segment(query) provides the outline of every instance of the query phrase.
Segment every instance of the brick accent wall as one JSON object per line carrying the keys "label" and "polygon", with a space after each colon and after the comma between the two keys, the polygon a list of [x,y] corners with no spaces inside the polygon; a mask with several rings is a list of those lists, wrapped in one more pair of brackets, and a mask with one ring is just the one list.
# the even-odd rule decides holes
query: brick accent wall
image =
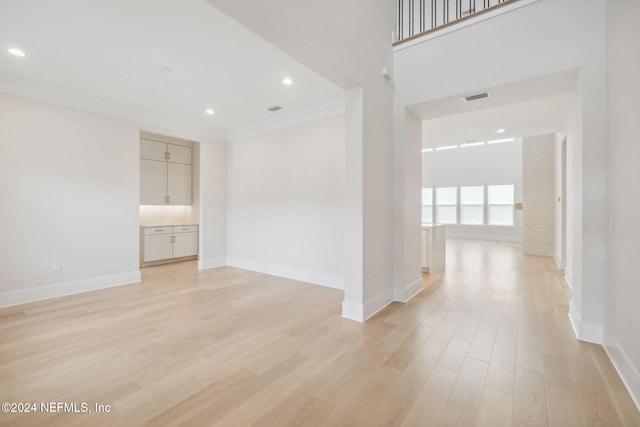
{"label": "brick accent wall", "polygon": [[553,134],[523,138],[523,242],[522,249],[524,254],[549,256],[553,256],[554,250],[554,197],[554,174],[555,138]]}

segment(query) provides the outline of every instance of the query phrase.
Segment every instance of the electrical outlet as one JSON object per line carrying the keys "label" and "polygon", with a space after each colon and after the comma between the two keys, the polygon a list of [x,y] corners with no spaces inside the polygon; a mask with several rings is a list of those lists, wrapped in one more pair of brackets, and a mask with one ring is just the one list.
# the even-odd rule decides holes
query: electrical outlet
{"label": "electrical outlet", "polygon": [[51,269],[53,272],[57,272],[61,271],[61,265],[60,261],[53,261],[51,264]]}

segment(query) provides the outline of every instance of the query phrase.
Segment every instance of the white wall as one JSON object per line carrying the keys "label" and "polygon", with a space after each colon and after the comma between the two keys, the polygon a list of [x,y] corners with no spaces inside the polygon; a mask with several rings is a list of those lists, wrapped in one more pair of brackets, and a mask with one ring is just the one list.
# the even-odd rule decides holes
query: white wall
{"label": "white wall", "polygon": [[354,0],[347,2],[340,0],[298,0],[293,7],[291,0],[251,0],[244,2],[232,0],[207,0],[212,4],[274,45],[348,92],[345,106],[347,127],[346,136],[346,247],[343,254],[348,267],[345,272],[345,295],[343,303],[343,316],[358,321],[366,320],[393,300],[393,269],[394,265],[393,242],[393,83],[382,75],[383,66],[393,75],[393,59],[390,41],[395,19],[393,1]]}
{"label": "white wall", "polygon": [[608,72],[609,144],[609,215],[611,226],[609,233],[609,248],[606,302],[607,311],[604,341],[606,350],[640,409],[640,311],[637,306],[640,299],[640,281],[638,277],[638,261],[640,257],[640,205],[638,186],[640,182],[640,147],[638,143],[638,116],[640,112],[640,84],[637,77],[640,73],[640,52],[637,47],[640,31],[637,20],[640,15],[640,1],[607,1]]}
{"label": "white wall", "polygon": [[238,139],[229,143],[229,190],[228,209],[229,217],[228,252],[230,265],[338,288],[344,287],[345,207],[345,115],[333,117],[253,136]]}
{"label": "white wall", "polygon": [[199,154],[199,182],[198,186],[199,214],[199,269],[214,268],[227,265],[227,155],[227,144],[223,142],[207,141],[198,144]]}
{"label": "white wall", "polygon": [[[0,158],[0,179],[3,198],[0,220],[1,233],[0,306],[8,305],[138,281],[140,277],[138,266],[139,250],[138,213],[139,195],[139,128],[130,122],[0,92],[0,142],[3,154]],[[62,269],[58,272],[51,272],[51,261],[60,261]]]}
{"label": "white wall", "polygon": [[[514,142],[478,146],[422,153],[422,186],[428,188],[455,186],[514,184],[514,200],[517,204],[522,202],[522,139],[517,137]],[[514,227],[455,225],[447,225],[447,237],[513,241],[521,241],[522,235],[522,218],[521,211],[515,211]],[[429,120],[423,126],[423,137],[429,142]],[[429,145],[438,146],[437,141],[430,141]]]}
{"label": "white wall", "polygon": [[[577,68],[581,71],[576,93],[577,111],[580,117],[578,138],[568,139],[572,178],[569,190],[572,194],[572,204],[568,215],[573,228],[573,237],[569,244],[567,258],[571,258],[573,273],[572,281],[575,293],[572,301],[575,308],[574,324],[579,338],[597,342],[602,336],[601,332],[604,321],[604,287],[606,271],[606,252],[603,243],[606,239],[606,172],[607,168],[604,18],[604,0],[585,2],[574,0],[542,0],[470,26],[395,52],[396,115],[402,116],[404,107],[450,96],[471,93],[507,83]],[[396,146],[401,146],[405,142],[396,140]],[[475,65],[470,73],[470,63]]]}

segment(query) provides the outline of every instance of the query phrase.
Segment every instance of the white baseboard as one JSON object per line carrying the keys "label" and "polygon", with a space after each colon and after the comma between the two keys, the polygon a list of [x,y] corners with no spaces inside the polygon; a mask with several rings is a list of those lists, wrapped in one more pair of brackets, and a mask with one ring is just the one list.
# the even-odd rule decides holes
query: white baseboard
{"label": "white baseboard", "polygon": [[212,259],[208,259],[202,260],[202,259],[198,261],[198,269],[200,270],[204,270],[218,268],[223,267],[228,265],[228,261],[227,258],[214,258]]}
{"label": "white baseboard", "polygon": [[365,321],[372,317],[391,303],[393,302],[393,290],[389,289],[373,298],[364,304],[364,321]]}
{"label": "white baseboard", "polygon": [[424,279],[420,278],[412,283],[401,289],[394,289],[394,300],[400,302],[405,303],[412,299],[412,298],[423,290],[423,280]]}
{"label": "white baseboard", "polygon": [[344,287],[344,277],[336,275],[328,274],[293,268],[291,267],[259,262],[251,260],[235,258],[228,258],[227,265],[234,267],[292,279],[342,290]]}
{"label": "white baseboard", "polygon": [[347,301],[343,301],[342,306],[342,317],[360,322],[364,322],[376,314],[390,304],[393,300],[393,291],[390,289],[371,299],[363,305]]}
{"label": "white baseboard", "polygon": [[566,264],[554,255],[553,257],[555,262],[557,266],[560,270],[564,270],[566,266],[564,265]]}
{"label": "white baseboard", "polygon": [[571,290],[573,290],[572,279],[572,275],[570,270],[566,269],[564,271],[564,279],[567,284]]}
{"label": "white baseboard", "polygon": [[359,322],[364,322],[364,309],[363,305],[347,301],[342,301],[342,317],[348,319],[353,320]]}
{"label": "white baseboard", "polygon": [[569,312],[569,317],[577,339],[583,341],[603,345],[603,325],[596,323],[583,321],[579,312],[573,302],[574,301],[570,301]]}
{"label": "white baseboard", "polygon": [[70,282],[60,283],[0,293],[0,307],[4,307],[70,295],[139,282],[141,281],[141,272],[139,270],[130,272],[112,275],[95,277]]}
{"label": "white baseboard", "polygon": [[608,337],[605,333],[605,343],[603,346],[613,365],[629,393],[639,411],[640,411],[640,373],[615,339]]}

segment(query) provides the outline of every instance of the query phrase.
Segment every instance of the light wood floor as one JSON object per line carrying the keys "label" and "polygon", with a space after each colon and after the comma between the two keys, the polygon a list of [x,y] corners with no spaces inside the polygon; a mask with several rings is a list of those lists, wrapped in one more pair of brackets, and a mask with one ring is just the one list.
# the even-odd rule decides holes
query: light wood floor
{"label": "light wood floor", "polygon": [[198,271],[192,262],[143,269],[143,284],[125,286],[0,310],[0,399],[4,402],[64,402],[110,405],[111,413],[0,413],[1,426],[174,426],[291,426],[523,426],[640,426],[640,416],[602,348],[575,340],[567,315],[569,292],[551,258],[522,256],[516,244],[449,240],[447,274],[424,277],[424,291],[407,304],[392,304],[364,325],[340,318],[342,291],[232,268]]}

